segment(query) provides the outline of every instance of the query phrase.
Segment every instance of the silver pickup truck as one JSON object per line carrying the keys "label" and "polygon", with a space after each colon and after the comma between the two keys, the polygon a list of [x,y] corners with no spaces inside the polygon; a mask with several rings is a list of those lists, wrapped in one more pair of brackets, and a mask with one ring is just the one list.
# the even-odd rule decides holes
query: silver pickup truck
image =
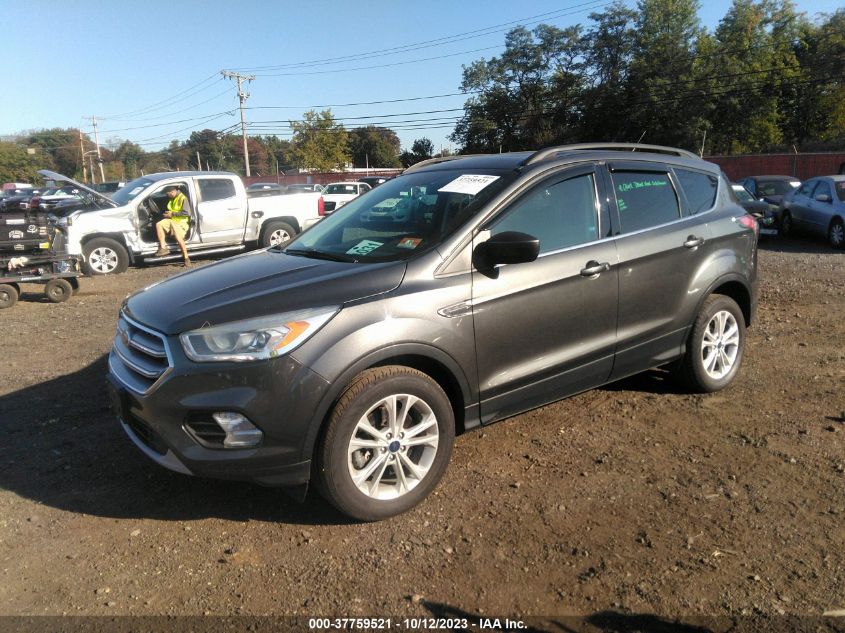
{"label": "silver pickup truck", "polygon": [[308,192],[249,198],[240,177],[230,172],[189,171],[150,174],[132,181],[113,194],[111,199],[63,175],[47,170],[40,170],[40,174],[48,180],[71,183],[97,200],[99,208],[73,211],[56,221],[66,236],[67,251],[71,254],[82,255],[84,272],[94,275],[121,273],[131,264],[159,262],[182,258],[176,242],[168,241],[170,254],[157,257],[155,253],[158,247],[154,226],[166,209],[168,188],[176,186],[189,198],[193,212],[186,242],[189,253],[197,255],[241,251],[250,246],[270,246],[285,242],[321,219],[323,214],[323,202],[321,194]]}

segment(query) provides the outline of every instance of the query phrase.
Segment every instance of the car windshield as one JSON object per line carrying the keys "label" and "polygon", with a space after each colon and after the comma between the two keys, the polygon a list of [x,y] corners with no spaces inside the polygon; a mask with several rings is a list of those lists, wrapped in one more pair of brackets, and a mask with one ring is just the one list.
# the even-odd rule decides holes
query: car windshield
{"label": "car windshield", "polygon": [[784,180],[763,180],[758,182],[757,188],[759,197],[762,197],[772,195],[784,195],[796,189],[800,186],[800,182]]}
{"label": "car windshield", "polygon": [[357,190],[355,185],[331,184],[326,187],[323,192],[325,194],[357,194]]}
{"label": "car windshield", "polygon": [[743,186],[739,185],[734,185],[733,190],[740,202],[745,202],[754,201],[754,197]]}
{"label": "car windshield", "polygon": [[404,260],[438,245],[477,212],[484,204],[516,178],[516,171],[487,170],[482,173],[453,169],[445,169],[408,174],[392,180],[353,200],[290,243],[284,251],[290,254],[343,261],[367,262]]}
{"label": "car windshield", "polygon": [[845,181],[839,181],[834,183],[835,187],[836,194],[839,200],[845,202]]}
{"label": "car windshield", "polygon": [[142,177],[132,181],[127,184],[122,188],[115,192],[112,198],[119,205],[125,205],[136,197],[155,181]]}

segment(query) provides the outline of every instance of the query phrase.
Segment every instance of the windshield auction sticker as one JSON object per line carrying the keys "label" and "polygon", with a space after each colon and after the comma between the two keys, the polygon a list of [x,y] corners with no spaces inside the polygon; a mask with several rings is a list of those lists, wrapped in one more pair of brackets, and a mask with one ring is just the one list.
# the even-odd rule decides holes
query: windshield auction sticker
{"label": "windshield auction sticker", "polygon": [[422,242],[421,238],[406,237],[399,241],[396,248],[410,249],[414,249]]}
{"label": "windshield auction sticker", "polygon": [[383,245],[383,243],[370,240],[363,240],[346,252],[349,255],[366,255]]}
{"label": "windshield auction sticker", "polygon": [[439,192],[466,194],[471,195],[475,195],[487,186],[499,178],[498,176],[466,174],[455,179],[439,189]]}

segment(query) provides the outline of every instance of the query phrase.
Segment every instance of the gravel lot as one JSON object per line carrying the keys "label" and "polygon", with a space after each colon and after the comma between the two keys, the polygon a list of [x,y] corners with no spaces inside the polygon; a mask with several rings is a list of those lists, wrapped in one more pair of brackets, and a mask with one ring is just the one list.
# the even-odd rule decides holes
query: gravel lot
{"label": "gravel lot", "polygon": [[104,391],[105,362],[121,300],[133,290],[182,270],[176,266],[143,267],[115,277],[81,279],[81,292],[65,304],[49,304],[29,286],[17,306],[0,314],[3,346],[0,379],[0,615],[403,615],[547,616],[604,614],[808,616],[845,607],[845,255],[813,241],[764,241],[760,253],[762,295],[758,319],[750,330],[743,369],[731,390],[707,396],[682,394],[657,370],[459,436],[449,470],[433,497],[412,512],[378,524],[349,523],[313,494],[301,505],[275,489],[189,478],[160,469],[135,449],[112,418]]}

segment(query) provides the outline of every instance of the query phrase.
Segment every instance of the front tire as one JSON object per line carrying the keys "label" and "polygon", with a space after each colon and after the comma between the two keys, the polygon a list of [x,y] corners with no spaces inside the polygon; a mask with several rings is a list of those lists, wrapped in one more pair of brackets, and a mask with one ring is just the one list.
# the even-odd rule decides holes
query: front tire
{"label": "front tire", "polygon": [[83,249],[84,258],[83,267],[86,274],[92,276],[123,273],[127,269],[129,260],[128,253],[125,247],[117,241],[110,238],[95,238],[86,243]]}
{"label": "front tire", "polygon": [[19,297],[19,290],[16,284],[0,284],[0,309],[4,309],[12,307],[17,301]]}
{"label": "front tire", "polygon": [[681,362],[680,376],[684,382],[692,391],[705,393],[718,391],[730,385],[737,375],[742,359],[746,337],[744,316],[736,302],[729,297],[722,295],[711,295],[705,301],[695,321],[687,342],[686,353]]}
{"label": "front tire", "polygon": [[288,223],[281,221],[271,221],[266,224],[262,232],[260,242],[262,247],[280,246],[292,240],[296,235],[295,229]]}
{"label": "front tire", "polygon": [[845,246],[845,226],[841,219],[836,218],[831,223],[828,230],[828,240],[831,247],[837,250],[842,250]]}
{"label": "front tire", "polygon": [[332,413],[316,455],[316,481],[322,495],[341,512],[361,521],[375,521],[399,514],[417,505],[433,490],[446,470],[454,441],[454,415],[450,401],[440,386],[428,376],[414,369],[402,366],[388,366],[368,370],[359,374],[341,396]]}

